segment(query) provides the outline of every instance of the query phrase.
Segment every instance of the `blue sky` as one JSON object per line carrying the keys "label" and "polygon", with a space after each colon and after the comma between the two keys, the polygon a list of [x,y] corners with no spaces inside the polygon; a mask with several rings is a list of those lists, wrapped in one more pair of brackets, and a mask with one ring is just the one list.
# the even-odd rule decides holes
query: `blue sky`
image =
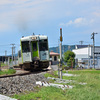
{"label": "blue sky", "polygon": [[95,43],[96,45],[100,45],[100,38],[99,40],[100,34],[100,0],[0,0],[0,55],[4,55],[5,54],[5,50],[7,50],[7,54],[10,54],[11,52],[11,46],[10,44],[14,43],[16,47],[16,53],[18,50],[19,46],[21,37],[24,36],[32,35],[33,33],[33,31],[36,35],[41,34],[47,35],[49,39],[49,47],[58,46],[58,42],[60,33],[60,28],[62,28],[63,34],[63,44],[69,45],[78,44],[79,44],[79,41],[84,41],[83,44],[92,44],[91,35],[92,32],[96,32],[99,34],[95,35]]}

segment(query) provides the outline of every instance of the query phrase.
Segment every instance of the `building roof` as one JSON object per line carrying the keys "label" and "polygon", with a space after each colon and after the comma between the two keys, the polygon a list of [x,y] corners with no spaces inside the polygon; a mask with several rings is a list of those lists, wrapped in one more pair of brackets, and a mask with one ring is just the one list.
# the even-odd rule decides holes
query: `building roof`
{"label": "building roof", "polygon": [[82,48],[88,47],[88,45],[76,45],[77,47],[76,46],[77,49]]}
{"label": "building roof", "polygon": [[50,56],[59,56],[59,53],[56,53],[52,51],[50,52]]}

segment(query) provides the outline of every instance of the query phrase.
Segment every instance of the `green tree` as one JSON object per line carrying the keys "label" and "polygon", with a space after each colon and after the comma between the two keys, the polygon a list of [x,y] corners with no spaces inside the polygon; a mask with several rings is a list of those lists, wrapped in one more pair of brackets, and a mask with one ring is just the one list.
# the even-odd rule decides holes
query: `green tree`
{"label": "green tree", "polygon": [[67,62],[67,66],[71,66],[70,67],[72,66],[72,62],[74,66],[75,58],[74,60],[75,56],[74,52],[68,50],[68,52],[67,50],[64,54],[64,61]]}

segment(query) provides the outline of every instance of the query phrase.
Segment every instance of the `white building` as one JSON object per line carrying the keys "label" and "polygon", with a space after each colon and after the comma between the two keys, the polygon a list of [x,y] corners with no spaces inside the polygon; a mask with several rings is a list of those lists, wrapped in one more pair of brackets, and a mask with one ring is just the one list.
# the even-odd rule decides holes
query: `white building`
{"label": "white building", "polygon": [[[72,50],[75,54],[76,55],[75,59],[77,59],[78,63],[78,65],[86,68],[93,68],[93,46],[88,46],[86,47]],[[96,69],[100,69],[100,46],[95,46],[95,54],[94,52],[95,56],[95,67]]]}

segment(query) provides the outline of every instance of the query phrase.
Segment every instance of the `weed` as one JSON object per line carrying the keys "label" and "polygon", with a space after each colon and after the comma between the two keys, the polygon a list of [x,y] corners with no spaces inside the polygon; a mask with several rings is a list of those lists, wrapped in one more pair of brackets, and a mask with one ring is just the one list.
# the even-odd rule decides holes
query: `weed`
{"label": "weed", "polygon": [[12,69],[8,69],[10,70],[0,71],[0,75],[8,75],[16,73],[16,70]]}
{"label": "weed", "polygon": [[[52,87],[43,87],[39,89],[38,88],[36,92],[32,92],[25,94],[21,94],[13,96],[17,99],[22,100],[33,100],[31,99],[38,100],[100,100],[100,71],[98,70],[82,70],[80,71],[68,71],[68,73],[76,74],[79,76],[70,76],[72,77],[63,76],[63,79],[72,80],[76,81],[74,82],[67,83],[64,85],[72,85],[74,86],[73,89],[69,89],[63,90],[58,88]],[[46,77],[50,76],[49,77],[51,76],[53,76],[51,77],[56,76],[57,72],[52,73],[54,74],[47,73],[46,76]],[[84,85],[79,84],[81,82],[86,83],[88,84]]]}

